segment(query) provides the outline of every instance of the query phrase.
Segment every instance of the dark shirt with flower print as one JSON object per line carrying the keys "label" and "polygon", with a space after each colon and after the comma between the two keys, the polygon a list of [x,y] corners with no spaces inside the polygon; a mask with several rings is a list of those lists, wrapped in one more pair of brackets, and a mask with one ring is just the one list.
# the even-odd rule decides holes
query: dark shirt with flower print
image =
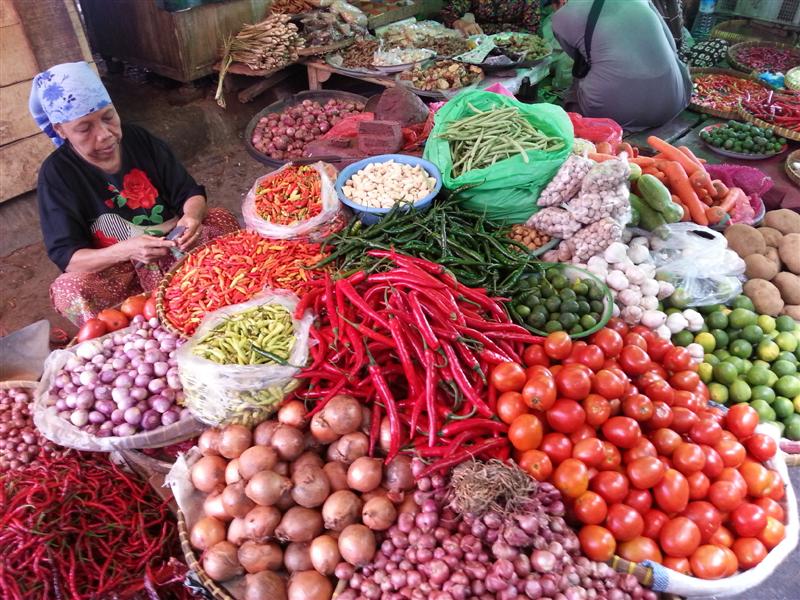
{"label": "dark shirt with flower print", "polygon": [[75,251],[80,249],[106,247],[130,236],[124,233],[132,226],[145,229],[180,215],[185,201],[195,195],[205,195],[205,189],[192,178],[165,143],[142,128],[134,125],[123,125],[121,146],[122,154],[122,167],[118,173],[109,174],[86,162],[66,143],[53,152],[43,163],[39,173],[37,192],[41,226],[48,256],[63,272]]}
{"label": "dark shirt with flower print", "polygon": [[462,18],[466,13],[471,12],[475,17],[476,22],[486,34],[491,34],[506,31],[513,31],[533,33],[539,34],[542,0],[448,0],[440,12],[443,22],[451,28],[455,21]]}

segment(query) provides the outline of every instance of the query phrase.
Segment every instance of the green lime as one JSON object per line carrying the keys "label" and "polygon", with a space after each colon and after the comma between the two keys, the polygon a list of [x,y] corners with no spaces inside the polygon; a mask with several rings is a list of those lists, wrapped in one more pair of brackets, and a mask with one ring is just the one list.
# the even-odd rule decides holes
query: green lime
{"label": "green lime", "polygon": [[749,368],[746,362],[742,359],[738,357],[734,356],[730,356],[724,361],[734,365],[737,370],[738,374],[741,375],[745,373]]}
{"label": "green lime", "polygon": [[735,308],[728,317],[729,321],[731,327],[741,329],[750,325],[756,325],[757,317],[756,313],[745,308]]}
{"label": "green lime", "polygon": [[708,383],[708,387],[710,399],[721,404],[727,403],[729,396],[728,388],[724,385],[716,382]]}
{"label": "green lime", "polygon": [[798,360],[796,353],[786,352],[788,351],[782,351],[778,356],[778,360],[785,360],[790,362],[795,365],[800,364],[800,360]]}
{"label": "green lime", "polygon": [[564,312],[566,313],[561,313],[559,321],[560,321],[562,325],[564,330],[567,331],[572,327],[578,324],[579,318],[575,313],[569,312]]}
{"label": "green lime", "polygon": [[748,359],[744,359],[743,362],[744,367],[744,371],[741,372],[743,373],[747,373],[753,366],[752,362]]}
{"label": "green lime", "polygon": [[736,356],[740,358],[745,359],[750,357],[752,353],[752,347],[751,343],[743,339],[739,339],[730,344],[729,350],[733,356]]}
{"label": "green lime", "polygon": [[711,331],[716,343],[716,348],[720,349],[728,347],[729,341],[729,337],[726,331],[722,329],[714,328]]}
{"label": "green lime", "polygon": [[711,315],[716,313],[720,311],[723,305],[717,304],[713,304],[711,305],[702,306],[695,309],[703,315]]}
{"label": "green lime", "polygon": [[798,345],[798,341],[794,334],[784,331],[779,333],[775,340],[775,341],[782,351],[793,352],[797,349]]}
{"label": "green lime", "polygon": [[560,309],[562,313],[570,313],[574,314],[578,313],[579,307],[578,302],[574,300],[562,300]]}
{"label": "green lime", "polygon": [[597,325],[597,321],[592,315],[588,314],[584,314],[580,320],[580,325],[586,330],[593,328]]}
{"label": "green lime", "polygon": [[561,323],[555,320],[551,320],[546,323],[544,328],[545,332],[550,333],[563,330]]}
{"label": "green lime", "polygon": [[793,318],[787,315],[782,315],[776,318],[776,327],[778,331],[783,332],[792,332],[795,328],[795,322]]}
{"label": "green lime", "polygon": [[712,334],[707,332],[703,332],[697,334],[694,339],[695,342],[699,344],[703,349],[705,353],[709,353],[713,352],[716,347],[716,340]]}
{"label": "green lime", "polygon": [[797,373],[797,368],[795,364],[787,360],[780,359],[771,364],[771,368],[772,372],[779,378],[786,375],[793,375]]}
{"label": "green lime", "polygon": [[753,386],[766,385],[769,380],[769,371],[762,367],[753,366],[746,372],[745,379],[747,383]]}
{"label": "green lime", "polygon": [[765,333],[770,333],[776,329],[776,320],[772,317],[768,315],[760,315],[757,320],[757,323]]}
{"label": "green lime", "polygon": [[589,302],[582,300],[577,301],[578,307],[578,311],[577,311],[579,315],[585,315],[590,312],[591,308]]}
{"label": "green lime", "polygon": [[720,362],[720,359],[715,356],[714,354],[710,353],[706,353],[705,355],[704,353],[703,361],[714,366]]}
{"label": "green lime", "polygon": [[745,340],[751,344],[758,344],[764,336],[764,332],[760,326],[756,325],[748,325],[743,329],[741,334],[741,338]]}
{"label": "green lime", "polygon": [[728,385],[732,384],[737,379],[738,373],[736,366],[729,362],[723,361],[713,367],[713,377],[716,382]]}
{"label": "green lime", "polygon": [[738,339],[739,339],[741,333],[741,329],[733,328],[729,328],[727,331],[729,339],[729,342],[732,342]]}
{"label": "green lime", "polygon": [[767,362],[759,359],[755,359],[757,360],[752,361],[754,367],[761,367],[765,369],[770,370],[771,369],[771,365]]}
{"label": "green lime", "polygon": [[734,402],[745,402],[750,400],[752,396],[752,391],[749,385],[741,379],[736,379],[729,387],[729,391],[730,399]]}
{"label": "green lime", "polygon": [[553,296],[554,297],[547,298],[544,303],[545,308],[550,312],[556,312],[560,310],[561,305],[561,301],[559,297]]}
{"label": "green lime", "polygon": [[795,441],[800,440],[800,414],[796,413],[786,419],[784,422],[785,427],[783,435],[789,439]]}
{"label": "green lime", "polygon": [[713,367],[710,363],[702,362],[698,367],[697,372],[703,382],[707,384],[713,381]]}
{"label": "green lime", "polygon": [[784,420],[792,414],[794,413],[794,407],[791,401],[786,398],[781,397],[776,399],[771,405],[776,415],[776,418],[780,420]]}
{"label": "green lime", "polygon": [[762,422],[775,420],[775,413],[769,404],[762,400],[755,400],[749,405],[754,409],[755,409],[759,416],[759,420]]}
{"label": "green lime", "polygon": [[769,376],[768,380],[766,384],[767,385],[772,388],[778,380],[779,378],[771,369],[769,372]]}
{"label": "green lime", "polygon": [[556,274],[550,278],[550,282],[553,288],[557,290],[560,290],[566,287],[569,281],[564,276],[560,274]]}
{"label": "green lime", "polygon": [[524,321],[530,326],[537,329],[541,330],[547,321],[547,317],[537,312],[532,312]]}
{"label": "green lime", "polygon": [[687,330],[683,330],[673,335],[672,341],[674,345],[679,346],[686,347],[694,341],[694,337],[693,333]]}
{"label": "green lime", "polygon": [[727,350],[723,349],[716,349],[713,354],[721,361],[726,359],[730,357],[731,356],[729,352]]}
{"label": "green lime", "polygon": [[776,398],[776,394],[772,388],[765,385],[757,385],[752,388],[752,395],[751,400],[763,400],[770,404],[772,404]]}
{"label": "green lime", "polygon": [[793,403],[795,411],[796,412],[800,414],[800,396],[796,396],[793,400]]}
{"label": "green lime", "polygon": [[762,340],[758,345],[756,351],[758,358],[767,362],[772,362],[776,360],[780,352],[779,346],[773,340]]}
{"label": "green lime", "polygon": [[583,333],[584,329],[580,324],[577,324],[570,328],[569,333],[571,335],[577,335],[581,333]]}
{"label": "green lime", "polygon": [[691,300],[690,294],[683,288],[677,288],[669,298],[671,303],[675,308],[682,309],[688,307]]}
{"label": "green lime", "polygon": [[788,398],[792,398],[800,394],[800,377],[793,375],[784,375],[778,379],[774,386],[774,388],[777,394]]}
{"label": "green lime", "polygon": [[735,309],[740,308],[745,309],[754,312],[755,308],[752,302],[747,296],[743,295],[739,295],[731,302],[731,306]]}
{"label": "green lime", "polygon": [[584,296],[588,294],[589,289],[586,283],[579,280],[576,280],[572,285],[571,289],[576,294],[580,296]]}
{"label": "green lime", "polygon": [[522,304],[515,306],[515,309],[518,315],[524,319],[526,317],[531,314],[531,309],[527,306],[523,304]]}
{"label": "green lime", "polygon": [[722,311],[718,311],[710,314],[706,317],[705,321],[709,328],[710,329],[727,329],[728,325],[728,317]]}
{"label": "green lime", "polygon": [[577,297],[576,292],[569,288],[565,288],[560,291],[559,295],[563,301],[572,300],[576,300]]}

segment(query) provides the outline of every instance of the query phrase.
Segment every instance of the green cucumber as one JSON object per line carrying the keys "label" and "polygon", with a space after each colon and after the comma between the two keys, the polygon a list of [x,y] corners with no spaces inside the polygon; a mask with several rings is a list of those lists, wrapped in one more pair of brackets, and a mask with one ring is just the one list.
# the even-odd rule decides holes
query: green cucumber
{"label": "green cucumber", "polygon": [[637,180],[637,189],[642,200],[653,210],[663,215],[664,220],[668,223],[675,223],[681,220],[683,216],[683,209],[672,201],[668,188],[655,177],[646,173]]}
{"label": "green cucumber", "polygon": [[662,214],[654,210],[641,198],[635,194],[631,193],[629,199],[632,210],[638,212],[639,216],[639,225],[644,229],[651,231],[661,225],[664,225],[666,222]]}
{"label": "green cucumber", "polygon": [[629,181],[635,181],[639,179],[642,175],[642,171],[641,167],[637,164],[633,163],[629,163],[630,171]]}

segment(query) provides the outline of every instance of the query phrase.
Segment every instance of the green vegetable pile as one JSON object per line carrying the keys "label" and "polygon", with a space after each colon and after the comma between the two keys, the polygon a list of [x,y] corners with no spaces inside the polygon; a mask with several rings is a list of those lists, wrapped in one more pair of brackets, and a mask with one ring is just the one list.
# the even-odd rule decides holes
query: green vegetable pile
{"label": "green vegetable pile", "polygon": [[713,147],[719,148],[738,153],[760,155],[778,153],[786,143],[786,140],[776,135],[772,130],[745,123],[734,121],[730,121],[725,125],[701,132],[701,139]]}
{"label": "green vegetable pile", "polygon": [[510,35],[498,35],[494,36],[493,40],[496,46],[514,54],[523,54],[525,61],[534,61],[544,57],[550,54],[552,50],[548,43],[540,36],[528,34],[512,34]]}

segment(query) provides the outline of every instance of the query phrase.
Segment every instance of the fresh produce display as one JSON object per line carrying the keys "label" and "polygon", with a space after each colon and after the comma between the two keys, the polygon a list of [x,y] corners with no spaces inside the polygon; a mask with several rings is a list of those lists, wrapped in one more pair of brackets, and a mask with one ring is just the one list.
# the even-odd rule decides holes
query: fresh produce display
{"label": "fresh produce display", "polygon": [[256,189],[255,206],[259,216],[268,222],[283,225],[287,225],[310,219],[318,215],[322,210],[321,187],[321,179],[319,173],[313,167],[291,165],[273,177],[263,181]]}
{"label": "fresh produce display", "polygon": [[581,155],[573,154],[564,162],[554,177],[541,193],[537,201],[537,206],[542,207],[557,206],[570,201],[580,191],[582,182],[595,163],[591,160]]}
{"label": "fresh produce display", "polygon": [[745,274],[748,280],[744,287],[744,291],[759,312],[775,317],[782,313],[800,321],[800,215],[787,208],[766,213],[763,226],[756,228],[740,224],[733,225],[724,232],[731,249],[744,259],[746,266]]}
{"label": "fresh produce display", "polygon": [[379,42],[373,39],[363,38],[356,41],[341,52],[341,66],[348,69],[359,69],[370,70],[373,66],[374,53],[379,49]]}
{"label": "fresh produce display", "polygon": [[325,46],[348,39],[368,35],[366,27],[354,22],[350,22],[342,18],[338,13],[322,10],[315,10],[306,14],[299,20],[302,26],[300,34],[305,41],[305,46],[309,48]]}
{"label": "fresh produce display", "polygon": [[189,254],[173,273],[164,293],[164,311],[167,322],[183,334],[191,336],[206,314],[223,307],[244,302],[266,287],[302,293],[310,288],[316,273],[308,268],[324,258],[320,245],[294,240],[268,240],[253,232],[244,231],[217,239]]}
{"label": "fresh produce display", "polygon": [[314,101],[306,100],[280,113],[270,113],[260,119],[253,132],[252,143],[257,150],[276,160],[282,160],[302,157],[309,142],[316,140],[342,119],[362,112],[364,107],[361,103],[331,99],[323,105]]}
{"label": "fresh produce display", "polygon": [[795,48],[753,45],[747,44],[731,50],[732,58],[737,62],[751,71],[763,72],[768,71],[780,73],[785,73],[792,68],[800,65],[800,51]]}
{"label": "fresh produce display", "polygon": [[395,205],[413,204],[429,195],[437,183],[435,178],[431,177],[422,165],[412,165],[390,160],[388,161],[371,163],[353,174],[342,187],[342,191],[347,198],[361,205],[372,208],[390,208]]}
{"label": "fresh produce display", "polygon": [[466,39],[459,36],[426,36],[412,42],[414,47],[428,49],[434,52],[438,57],[450,57],[459,55],[467,51],[471,48],[470,42]]}
{"label": "fresh produce display", "polygon": [[406,65],[429,59],[435,54],[431,50],[420,48],[393,48],[375,51],[372,64],[380,67]]}
{"label": "fresh produce display", "polygon": [[450,60],[440,60],[429,64],[424,64],[402,72],[399,77],[401,81],[405,81],[413,88],[426,91],[436,91],[460,89],[478,82],[483,78],[483,72],[478,66],[468,65]]}
{"label": "fresh produce display", "polygon": [[800,91],[785,90],[781,92],[771,92],[767,95],[756,95],[743,99],[741,103],[741,109],[743,113],[772,125],[785,128],[793,132],[800,133]]}
{"label": "fresh produce display", "polygon": [[61,452],[58,447],[49,442],[34,426],[31,410],[32,394],[33,389],[25,387],[7,387],[0,389],[0,476],[26,466],[38,464],[40,457],[51,458],[58,456]]}
{"label": "fresh produce display", "polygon": [[536,250],[545,245],[551,241],[551,237],[538,231],[534,228],[524,225],[518,224],[512,226],[508,236],[511,239],[525,245],[530,250]]}
{"label": "fresh produce display", "polygon": [[705,129],[700,134],[701,139],[712,147],[743,154],[766,155],[771,155],[781,152],[786,144],[786,140],[776,135],[771,129],[761,128],[757,126],[735,121],[730,121],[726,124]]}
{"label": "fresh produce display", "polygon": [[771,93],[767,87],[753,80],[724,73],[705,73],[693,75],[693,90],[691,98],[691,104],[699,107],[727,113],[733,113],[737,112],[740,101],[743,102],[747,99],[754,101],[760,101],[767,98]]}
{"label": "fresh produce display", "polygon": [[517,34],[498,34],[492,37],[495,45],[509,52],[522,55],[525,61],[536,61],[550,54],[552,50],[548,43],[539,36],[530,34],[515,33]]}
{"label": "fresh produce display", "polygon": [[778,503],[784,496],[784,481],[778,473],[762,463],[776,455],[776,440],[756,430],[758,415],[754,409],[742,404],[725,412],[705,406],[708,393],[685,348],[676,347],[641,325],[630,329],[621,322],[613,322],[585,342],[573,342],[564,331],[550,333],[543,345],[525,349],[525,365],[510,363],[497,365],[489,378],[499,394],[497,413],[509,427],[507,436],[519,465],[537,480],[551,482],[566,498],[570,520],[580,526],[579,539],[584,553],[593,560],[606,561],[616,554],[635,563],[648,559],[701,579],[718,579],[755,566],[785,537],[784,508]]}
{"label": "fresh produce display", "polygon": [[518,153],[526,163],[530,162],[528,150],[555,151],[564,147],[564,142],[561,138],[547,136],[532,126],[516,107],[496,108],[494,110],[482,111],[472,107],[472,115],[451,123],[440,137],[450,142],[454,178],[467,171],[487,167]]}
{"label": "fresh produce display", "polygon": [[[88,598],[155,593],[160,581],[181,581],[184,576],[169,563],[178,551],[177,530],[168,506],[144,481],[132,476],[115,465],[104,454],[72,452],[60,457],[41,457],[37,463],[26,465],[6,476],[0,489],[0,545],[3,549],[3,567],[0,571],[0,588],[5,598]],[[189,598],[179,583],[170,595],[167,588],[158,588],[166,597]]]}

